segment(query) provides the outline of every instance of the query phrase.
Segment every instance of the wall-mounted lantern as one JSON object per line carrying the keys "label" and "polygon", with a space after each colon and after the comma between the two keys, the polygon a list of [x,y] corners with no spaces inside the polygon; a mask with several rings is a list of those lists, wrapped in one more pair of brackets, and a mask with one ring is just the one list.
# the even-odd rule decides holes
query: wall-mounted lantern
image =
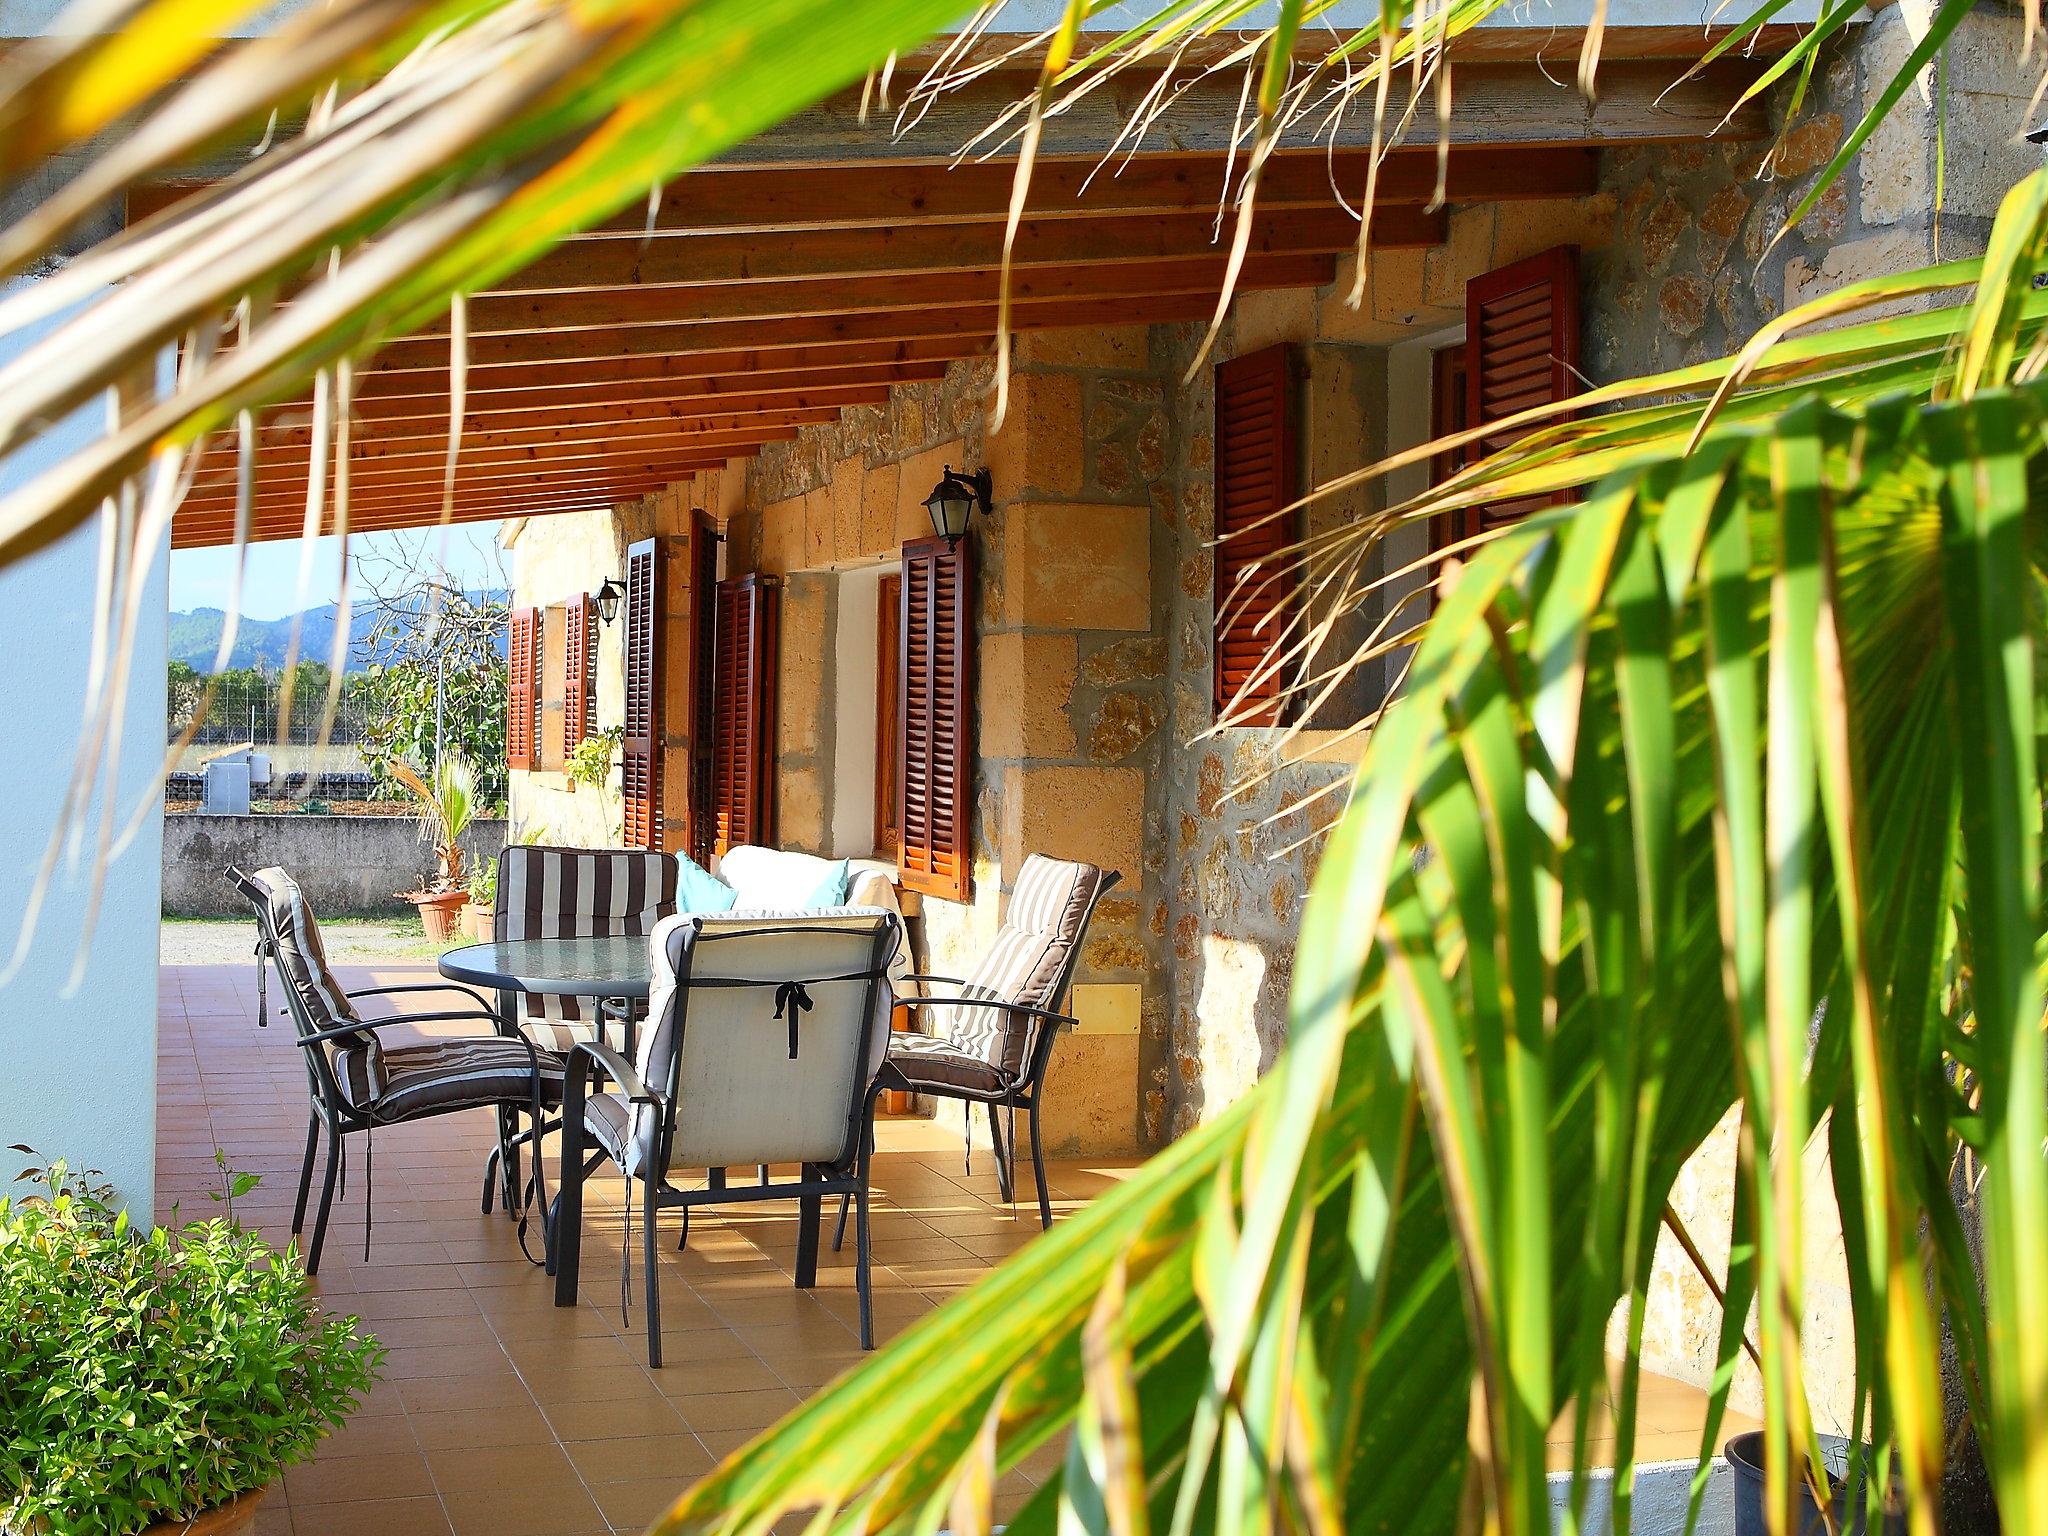
{"label": "wall-mounted lantern", "polygon": [[608,626],[616,617],[626,589],[623,583],[614,579],[607,579],[594,596],[600,620]]}
{"label": "wall-mounted lantern", "polygon": [[948,464],[940,481],[923,503],[931,517],[935,533],[955,547],[965,535],[971,514],[978,507],[986,517],[992,510],[992,475],[986,468],[972,473],[954,472]]}

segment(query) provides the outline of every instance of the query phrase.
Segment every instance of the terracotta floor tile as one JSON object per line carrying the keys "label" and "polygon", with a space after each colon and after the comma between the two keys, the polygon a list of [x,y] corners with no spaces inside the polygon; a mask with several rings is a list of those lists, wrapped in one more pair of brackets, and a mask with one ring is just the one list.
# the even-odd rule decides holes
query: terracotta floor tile
{"label": "terracotta floor tile", "polygon": [[530,1403],[520,1406],[416,1413],[405,1416],[418,1447],[430,1454],[445,1449],[480,1446],[549,1445],[556,1443],[553,1429],[538,1407]]}
{"label": "terracotta floor tile", "polygon": [[591,1484],[589,1490],[602,1512],[616,1531],[640,1531],[657,1519],[686,1491],[687,1484],[664,1478],[634,1480]]}
{"label": "terracotta floor tile", "polygon": [[325,1506],[291,1511],[293,1536],[421,1536],[450,1536],[451,1525],[438,1496],[415,1497]]}
{"label": "terracotta floor tile", "polygon": [[503,1489],[443,1495],[442,1504],[456,1536],[583,1536],[610,1531],[610,1526],[581,1482],[567,1482],[547,1489]]}
{"label": "terracotta floor tile", "polygon": [[759,1430],[776,1422],[802,1401],[795,1392],[780,1386],[769,1389],[671,1398],[671,1404],[691,1429],[700,1433],[737,1430]]}
{"label": "terracotta floor tile", "polygon": [[577,1473],[589,1484],[659,1477],[678,1488],[713,1467],[715,1461],[697,1438],[689,1433],[573,1442],[564,1448]]}
{"label": "terracotta floor tile", "polygon": [[558,1439],[566,1444],[575,1441],[676,1434],[689,1428],[665,1398],[656,1403],[637,1399],[622,1404],[603,1400],[556,1403],[543,1410]]}
{"label": "terracotta floor tile", "polygon": [[287,1470],[284,1481],[286,1497],[295,1511],[322,1504],[345,1504],[428,1495],[435,1491],[424,1455],[414,1449],[406,1452],[355,1456],[326,1455]]}
{"label": "terracotta floor tile", "polygon": [[569,1459],[559,1445],[475,1445],[437,1449],[425,1453],[435,1488],[443,1495],[502,1489],[543,1489],[576,1481]]}

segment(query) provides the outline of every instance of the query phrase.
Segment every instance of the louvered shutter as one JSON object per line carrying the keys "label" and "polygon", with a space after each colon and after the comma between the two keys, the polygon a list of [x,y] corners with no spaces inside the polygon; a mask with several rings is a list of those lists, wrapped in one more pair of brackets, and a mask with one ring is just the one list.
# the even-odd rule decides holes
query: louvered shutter
{"label": "louvered shutter", "polygon": [[709,520],[699,517],[693,525],[691,554],[692,574],[690,625],[691,645],[691,699],[690,780],[688,788],[688,846],[691,858],[707,866],[715,852],[714,747],[716,736],[717,629],[718,533]]}
{"label": "louvered shutter", "polygon": [[[1578,391],[1579,335],[1579,252],[1576,246],[1560,246],[1471,280],[1467,286],[1467,327],[1464,354],[1467,427],[1483,427],[1528,409],[1568,398]],[[1466,537],[1517,519],[1551,502],[1552,498],[1528,497],[1465,511],[1456,535]],[[1467,463],[1511,445],[1531,428],[1520,428],[1486,434],[1464,452]]]}
{"label": "louvered shutter", "polygon": [[540,631],[540,616],[537,608],[522,608],[510,612],[507,675],[506,756],[508,769],[529,770],[534,766],[537,719],[536,656]]}
{"label": "louvered shutter", "polygon": [[713,692],[712,835],[714,853],[741,844],[772,843],[772,804],[779,604],[779,581],[774,577],[752,574],[716,584],[716,657]]}
{"label": "louvered shutter", "polygon": [[949,547],[944,539],[928,538],[902,546],[902,659],[900,709],[902,750],[898,774],[901,881],[910,888],[959,902],[969,899],[971,875],[969,837],[972,788],[971,626],[968,606],[971,578],[968,543]]}
{"label": "louvered shutter", "polygon": [[626,567],[622,768],[623,840],[628,847],[655,849],[660,846],[662,749],[659,714],[660,687],[662,562],[659,541],[647,540],[629,546]]}
{"label": "louvered shutter", "polygon": [[1297,586],[1296,572],[1280,570],[1279,552],[1296,542],[1292,517],[1278,515],[1297,498],[1297,446],[1293,372],[1289,348],[1281,343],[1218,365],[1215,376],[1215,532],[1213,693],[1219,717],[1228,710],[1232,725],[1277,725],[1286,682],[1283,670],[1263,668],[1268,651],[1284,631]]}
{"label": "louvered shutter", "polygon": [[585,593],[566,603],[563,684],[564,756],[572,753],[591,732],[594,709],[595,661],[597,645],[597,620],[595,604],[590,594]]}

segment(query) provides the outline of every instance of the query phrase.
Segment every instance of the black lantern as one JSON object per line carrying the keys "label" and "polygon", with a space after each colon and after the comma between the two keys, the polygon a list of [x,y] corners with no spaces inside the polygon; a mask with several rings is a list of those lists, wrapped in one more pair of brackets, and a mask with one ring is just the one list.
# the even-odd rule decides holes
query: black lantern
{"label": "black lantern", "polygon": [[620,604],[626,590],[622,582],[608,578],[595,596],[595,600],[599,616],[602,622],[608,625],[616,618]]}
{"label": "black lantern", "polygon": [[923,503],[931,517],[935,533],[955,547],[965,535],[970,516],[977,507],[987,516],[992,508],[992,477],[987,468],[973,473],[955,472],[947,465],[940,481]]}

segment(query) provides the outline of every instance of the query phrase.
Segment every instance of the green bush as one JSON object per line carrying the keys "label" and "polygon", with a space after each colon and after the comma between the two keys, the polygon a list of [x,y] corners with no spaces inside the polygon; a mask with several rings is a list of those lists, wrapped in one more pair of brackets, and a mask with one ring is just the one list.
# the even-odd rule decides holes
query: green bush
{"label": "green bush", "polygon": [[383,1346],[355,1332],[355,1318],[322,1320],[297,1257],[279,1253],[235,1220],[231,1201],[255,1185],[254,1175],[224,1173],[224,1215],[135,1234],[107,1190],[68,1172],[62,1162],[22,1176],[45,1186],[39,1195],[0,1200],[0,1529],[25,1536],[125,1536],[160,1520],[185,1520],[273,1480],[355,1410],[382,1363]]}

